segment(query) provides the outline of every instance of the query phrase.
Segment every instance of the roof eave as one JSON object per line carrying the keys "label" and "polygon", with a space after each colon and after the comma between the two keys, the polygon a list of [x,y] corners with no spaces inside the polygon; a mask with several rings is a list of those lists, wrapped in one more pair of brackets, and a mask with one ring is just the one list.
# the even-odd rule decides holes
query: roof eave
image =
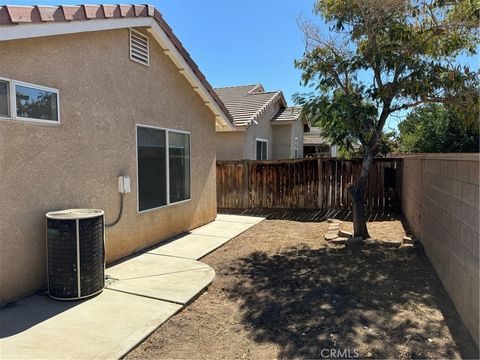
{"label": "roof eave", "polygon": [[[153,15],[149,9],[148,16],[92,19],[71,21],[27,23],[7,25],[2,25],[0,33],[0,41],[13,40],[38,37],[116,29],[136,27],[146,27],[162,48],[166,54],[170,57],[187,80],[204,101],[206,106],[214,113],[216,122],[217,129],[234,130],[235,128],[233,119],[221,100],[214,98],[214,92],[212,87],[210,92],[199,77],[203,76],[196,66],[194,70],[172,41],[172,37],[179,42],[176,38],[173,33],[167,34],[160,24],[169,27],[163,20],[159,12],[155,10]],[[205,78],[204,80],[209,85]]]}
{"label": "roof eave", "polygon": [[271,123],[273,125],[279,126],[280,125],[291,125],[295,123],[298,119],[293,119],[295,120],[279,120],[281,121],[272,120]]}

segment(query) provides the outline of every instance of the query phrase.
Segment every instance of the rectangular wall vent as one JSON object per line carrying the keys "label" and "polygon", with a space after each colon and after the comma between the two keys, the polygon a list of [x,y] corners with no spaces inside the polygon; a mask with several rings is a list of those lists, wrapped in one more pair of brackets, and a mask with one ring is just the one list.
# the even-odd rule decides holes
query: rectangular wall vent
{"label": "rectangular wall vent", "polygon": [[137,31],[130,29],[130,59],[144,65],[149,66],[149,41],[148,37]]}

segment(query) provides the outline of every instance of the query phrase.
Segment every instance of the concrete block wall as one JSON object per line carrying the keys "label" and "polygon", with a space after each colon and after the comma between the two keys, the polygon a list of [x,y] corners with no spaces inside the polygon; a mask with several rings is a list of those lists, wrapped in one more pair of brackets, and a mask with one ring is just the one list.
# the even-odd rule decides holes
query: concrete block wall
{"label": "concrete block wall", "polygon": [[403,175],[402,209],[411,231],[421,241],[430,260],[454,303],[457,310],[475,340],[479,345],[479,245],[480,241],[479,228],[479,175],[480,154],[419,154],[403,156]]}

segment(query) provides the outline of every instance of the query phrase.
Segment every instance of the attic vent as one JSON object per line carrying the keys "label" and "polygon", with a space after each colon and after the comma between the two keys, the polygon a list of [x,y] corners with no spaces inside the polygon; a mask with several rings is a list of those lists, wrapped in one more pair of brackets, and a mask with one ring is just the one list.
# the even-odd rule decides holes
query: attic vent
{"label": "attic vent", "polygon": [[137,31],[130,29],[130,59],[144,65],[149,66],[149,38]]}

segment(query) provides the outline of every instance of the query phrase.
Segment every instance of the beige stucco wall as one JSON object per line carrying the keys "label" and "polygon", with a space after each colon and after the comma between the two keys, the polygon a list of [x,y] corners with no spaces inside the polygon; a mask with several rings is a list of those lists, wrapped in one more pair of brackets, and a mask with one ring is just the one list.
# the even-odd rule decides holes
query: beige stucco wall
{"label": "beige stucco wall", "polygon": [[457,310],[476,342],[479,343],[479,244],[480,240],[479,229],[479,154],[425,154],[425,155],[404,156],[403,173],[402,210],[411,230],[420,240],[446,289],[453,301]]}
{"label": "beige stucco wall", "polygon": [[273,159],[275,160],[288,159],[292,157],[293,150],[292,145],[292,141],[293,133],[291,124],[284,124],[280,125],[273,125],[273,136],[274,140],[273,145]]}
{"label": "beige stucco wall", "polygon": [[303,158],[303,148],[304,128],[303,120],[299,119],[294,122],[294,123],[292,127],[292,136],[291,140],[292,148],[292,155],[294,154],[293,150],[294,146],[294,141],[295,137],[298,137],[298,158]]}
{"label": "beige stucco wall", "polygon": [[303,158],[303,145],[304,129],[302,120],[299,119],[293,122],[284,124],[274,124],[272,128],[273,130],[273,153],[272,155],[274,160],[278,160],[294,158],[295,137],[298,137],[298,158]]}
{"label": "beige stucco wall", "polygon": [[245,132],[241,131],[233,131],[229,132],[216,132],[216,152],[217,160],[242,160],[245,155],[244,140],[244,136]]}
{"label": "beige stucco wall", "polygon": [[256,120],[257,124],[251,124],[246,131],[228,132],[217,132],[217,160],[256,160],[256,139],[259,138],[268,140],[268,159],[272,159],[273,155],[273,132],[270,120],[276,114],[280,108],[280,103],[277,102],[265,110],[265,112]]}
{"label": "beige stucco wall", "polygon": [[276,113],[280,110],[280,104],[278,101],[266,109],[262,115],[257,119],[258,124],[252,124],[248,129],[245,135],[244,145],[245,159],[252,160],[256,160],[256,139],[259,138],[268,140],[268,160],[272,159],[273,149],[273,132],[271,122],[271,120]]}
{"label": "beige stucco wall", "polygon": [[[172,236],[213,220],[216,214],[215,177],[215,129],[214,116],[154,40],[150,38],[151,64],[147,67],[129,60],[129,37],[127,29],[12,41],[0,42],[0,76],[60,89],[61,125],[57,126],[0,120],[0,301],[4,302],[24,295],[46,286],[45,231],[45,213],[49,211],[77,207],[105,209],[107,224],[115,219],[119,210],[119,195],[117,191],[117,177],[122,174],[132,176],[132,193],[125,195],[123,218],[117,225],[106,230],[106,250],[108,263]],[[144,124],[191,131],[192,155],[192,201],[139,214],[137,210],[137,194],[135,132],[135,124]]]}

